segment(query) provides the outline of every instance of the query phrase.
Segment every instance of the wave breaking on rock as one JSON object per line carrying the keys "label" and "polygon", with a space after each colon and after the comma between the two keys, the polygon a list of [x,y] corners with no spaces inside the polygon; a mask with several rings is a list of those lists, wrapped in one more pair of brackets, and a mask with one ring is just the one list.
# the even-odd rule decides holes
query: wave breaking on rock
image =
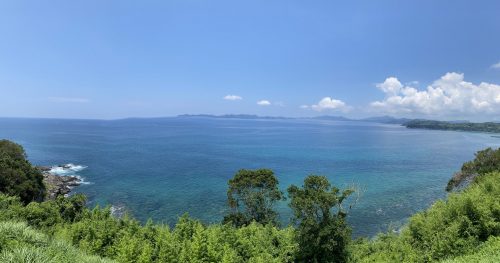
{"label": "wave breaking on rock", "polygon": [[81,177],[76,173],[88,167],[81,165],[77,165],[70,163],[68,164],[59,165],[53,166],[39,166],[38,168],[42,173],[44,178],[44,182],[46,186],[47,193],[46,195],[47,199],[54,199],[61,195],[66,196],[70,193],[73,188],[82,184],[88,184],[88,182],[85,182],[82,177]]}

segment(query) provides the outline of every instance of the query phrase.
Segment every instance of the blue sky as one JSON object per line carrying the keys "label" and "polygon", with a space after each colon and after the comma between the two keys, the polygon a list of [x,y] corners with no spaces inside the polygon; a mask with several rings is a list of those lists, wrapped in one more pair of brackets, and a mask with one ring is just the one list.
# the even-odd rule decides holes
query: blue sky
{"label": "blue sky", "polygon": [[0,1],[0,116],[18,117],[94,118],[151,117],[201,113],[214,114],[238,113],[289,116],[342,115],[356,117],[383,115],[455,119],[497,120],[500,115],[500,58],[500,1],[217,1],[12,1]]}

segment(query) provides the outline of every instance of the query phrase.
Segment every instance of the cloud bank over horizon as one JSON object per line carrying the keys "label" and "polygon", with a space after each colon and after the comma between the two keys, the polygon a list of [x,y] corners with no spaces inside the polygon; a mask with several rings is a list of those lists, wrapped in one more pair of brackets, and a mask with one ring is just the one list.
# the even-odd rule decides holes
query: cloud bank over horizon
{"label": "cloud bank over horizon", "polygon": [[385,99],[375,101],[370,104],[371,110],[380,113],[392,114],[398,116],[451,118],[462,117],[460,118],[483,117],[487,116],[492,117],[500,116],[500,85],[483,82],[476,84],[465,81],[463,73],[451,72],[447,73],[423,90],[407,85],[403,85],[397,77],[390,77],[375,86],[385,94]]}
{"label": "cloud bank over horizon", "polygon": [[311,109],[318,112],[327,111],[337,111],[344,112],[344,113],[350,110],[350,108],[346,103],[341,100],[336,99],[331,97],[324,97],[316,104],[310,105],[301,105],[300,108],[305,109]]}
{"label": "cloud bank over horizon", "polygon": [[[500,120],[500,85],[487,82],[481,82],[477,84],[465,80],[464,73],[448,72],[424,88],[418,88],[420,82],[415,80],[407,81],[402,81],[395,76],[388,77],[382,82],[374,85],[385,97],[378,99],[374,98],[363,105],[350,104],[355,102],[355,98],[350,98],[345,101],[333,96],[324,96],[316,104],[300,104],[296,106],[307,116],[315,113],[345,115],[352,117],[370,117],[384,115],[390,115],[396,117],[438,119],[442,120],[465,119],[476,121],[495,121]],[[272,102],[266,99],[256,101],[256,106],[260,106],[264,111],[260,114],[272,113],[271,108],[265,106],[284,106],[284,102]],[[224,100],[241,100],[241,96],[233,95],[226,95]]]}

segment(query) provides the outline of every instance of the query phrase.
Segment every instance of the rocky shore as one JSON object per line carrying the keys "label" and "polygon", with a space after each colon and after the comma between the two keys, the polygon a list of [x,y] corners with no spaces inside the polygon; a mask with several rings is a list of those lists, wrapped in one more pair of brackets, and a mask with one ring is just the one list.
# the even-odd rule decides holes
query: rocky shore
{"label": "rocky shore", "polygon": [[[51,172],[54,167],[42,166],[37,167],[42,173],[44,178],[44,182],[46,186],[47,193],[46,194],[47,199],[55,199],[57,196],[62,195],[66,196],[70,193],[73,188],[81,184],[81,179],[76,176],[66,175],[62,176]],[[58,165],[59,168],[64,169],[70,169],[69,165]]]}

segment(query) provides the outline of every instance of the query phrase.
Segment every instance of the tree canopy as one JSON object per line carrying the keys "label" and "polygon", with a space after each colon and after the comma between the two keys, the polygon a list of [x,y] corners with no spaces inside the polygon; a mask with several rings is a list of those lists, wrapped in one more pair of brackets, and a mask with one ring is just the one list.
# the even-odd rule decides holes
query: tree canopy
{"label": "tree canopy", "polygon": [[[21,202],[21,195],[10,195],[0,194],[0,262],[112,262],[202,262],[376,262],[500,262],[500,181],[499,150],[486,149],[477,153],[476,159],[463,165],[462,171],[480,174],[462,191],[450,193],[446,200],[439,200],[431,207],[410,217],[405,226],[398,230],[379,235],[374,239],[358,239],[351,242],[351,230],[346,222],[347,212],[345,208],[351,201],[352,189],[342,190],[331,185],[326,177],[313,175],[306,177],[302,186],[289,186],[288,191],[295,224],[283,229],[269,223],[276,220],[276,214],[272,209],[274,204],[284,197],[278,188],[278,181],[271,170],[241,170],[229,182],[228,199],[233,211],[232,218],[239,218],[244,225],[216,224],[206,225],[185,215],[173,227],[163,224],[155,224],[150,220],[145,225],[127,215],[118,219],[112,215],[110,208],[87,208],[85,195],[75,195],[39,202]],[[2,161],[0,171],[3,177],[5,167],[15,170],[19,163],[29,165],[24,152],[19,145],[1,140],[0,154]]]}
{"label": "tree canopy", "polygon": [[243,169],[238,171],[236,175],[228,183],[229,187],[227,193],[229,206],[232,210],[230,214],[223,219],[225,223],[232,223],[237,226],[246,225],[253,221],[263,224],[277,224],[277,213],[272,209],[276,202],[283,199],[283,194],[278,188],[278,181],[273,172],[269,169],[247,170]]}
{"label": "tree canopy", "polygon": [[408,128],[432,129],[435,130],[444,130],[467,131],[489,132],[494,133],[500,133],[500,123],[490,122],[479,123],[461,122],[449,122],[445,121],[425,120],[412,120],[402,124]]}
{"label": "tree canopy", "polygon": [[24,203],[26,204],[32,201],[42,201],[45,194],[45,187],[43,181],[43,176],[40,171],[29,162],[22,146],[13,142],[6,140],[0,140],[0,192],[10,195],[19,196]]}
{"label": "tree canopy", "polygon": [[348,226],[346,220],[346,212],[342,207],[343,201],[354,192],[351,188],[343,191],[335,187],[332,187],[327,178],[323,176],[311,175],[304,180],[304,184],[302,188],[293,185],[288,188],[288,193],[291,199],[290,206],[293,211],[295,220],[298,225],[298,236],[299,252],[296,258],[301,262],[347,262],[347,246],[349,242],[351,234],[351,230]]}
{"label": "tree canopy", "polygon": [[479,151],[475,154],[475,159],[464,163],[460,171],[455,174],[449,181],[446,190],[450,191],[466,182],[474,180],[478,176],[486,174],[491,172],[500,170],[500,148],[495,150],[491,148],[488,148],[483,150]]}

